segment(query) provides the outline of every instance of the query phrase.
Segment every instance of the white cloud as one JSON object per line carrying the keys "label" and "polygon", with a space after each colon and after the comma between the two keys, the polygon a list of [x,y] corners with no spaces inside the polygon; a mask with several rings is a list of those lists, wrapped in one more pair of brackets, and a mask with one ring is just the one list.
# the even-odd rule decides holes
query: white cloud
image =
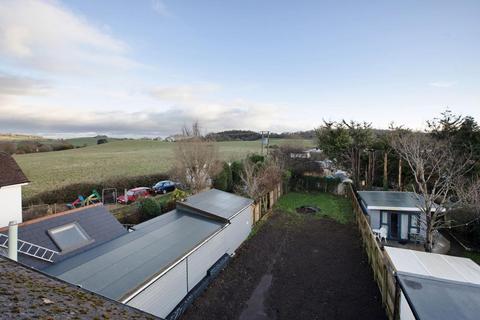
{"label": "white cloud", "polygon": [[162,16],[169,16],[170,14],[170,13],[167,7],[164,2],[165,1],[159,0],[152,0],[152,6],[153,10]]}
{"label": "white cloud", "polygon": [[197,100],[201,98],[205,95],[210,93],[217,92],[220,88],[220,86],[213,84],[202,84],[198,85],[193,85],[171,86],[159,86],[155,87],[149,91],[152,97],[160,100],[174,102],[180,102],[178,103],[193,101]]}
{"label": "white cloud", "polygon": [[69,133],[73,132],[80,133],[89,133],[93,132],[132,136],[130,135],[164,136],[179,132],[184,124],[199,120],[203,128],[208,131],[212,131],[232,129],[261,129],[268,128],[276,120],[275,106],[239,103],[232,107],[221,105],[205,105],[199,106],[193,110],[189,107],[173,107],[164,111],[152,111],[130,112],[121,111],[99,112],[86,112],[78,113],[65,108],[22,106],[12,103],[3,103],[0,107],[0,126],[3,130],[19,132],[48,132],[54,134]]}
{"label": "white cloud", "polygon": [[455,81],[437,81],[429,83],[429,86],[441,88],[449,88],[454,86],[458,83]]}
{"label": "white cloud", "polygon": [[0,95],[12,95],[19,96],[45,94],[49,89],[47,82],[31,78],[15,76],[0,72]]}
{"label": "white cloud", "polygon": [[67,71],[84,72],[93,66],[129,68],[137,64],[127,57],[127,48],[126,44],[92,24],[84,18],[69,10],[56,1],[14,0],[7,0],[0,3],[0,56],[5,58],[21,66],[26,66],[49,71]]}

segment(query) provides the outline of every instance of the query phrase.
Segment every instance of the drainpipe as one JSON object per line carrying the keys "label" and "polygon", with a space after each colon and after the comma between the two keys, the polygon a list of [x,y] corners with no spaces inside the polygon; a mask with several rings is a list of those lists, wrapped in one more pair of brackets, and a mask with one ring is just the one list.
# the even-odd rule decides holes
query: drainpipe
{"label": "drainpipe", "polygon": [[10,221],[9,223],[8,236],[9,237],[8,244],[8,257],[13,260],[17,262],[17,254],[18,256],[17,250],[18,230],[18,225],[16,221]]}

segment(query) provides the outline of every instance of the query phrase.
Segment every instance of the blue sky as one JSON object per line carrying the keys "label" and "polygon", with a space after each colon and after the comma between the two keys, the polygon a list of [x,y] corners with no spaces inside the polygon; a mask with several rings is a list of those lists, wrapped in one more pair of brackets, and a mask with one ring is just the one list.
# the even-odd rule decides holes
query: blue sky
{"label": "blue sky", "polygon": [[387,127],[391,121],[421,129],[424,122],[449,107],[453,112],[480,118],[480,1],[470,1],[273,1],[267,0],[209,1],[155,0],[133,1],[56,1],[0,0],[0,132],[20,132],[59,136],[70,136],[101,133],[136,136],[165,136],[179,131],[182,125],[198,119],[206,131],[233,129],[273,130],[278,131],[312,129],[326,120],[349,119],[372,122],[375,127]]}

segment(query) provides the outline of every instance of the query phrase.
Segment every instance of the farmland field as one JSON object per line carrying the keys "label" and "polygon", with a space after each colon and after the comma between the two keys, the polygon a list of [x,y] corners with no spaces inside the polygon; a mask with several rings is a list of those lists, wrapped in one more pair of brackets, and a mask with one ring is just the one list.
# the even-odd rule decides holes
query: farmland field
{"label": "farmland field", "polygon": [[[28,186],[24,187],[24,197],[29,197],[44,191],[50,190],[73,183],[95,181],[121,176],[125,177],[165,172],[170,169],[174,160],[174,149],[175,143],[144,140],[123,140],[100,145],[94,145],[82,148],[62,151],[16,155],[15,158],[31,182]],[[228,161],[242,158],[249,153],[260,152],[260,141],[232,141],[230,142],[218,142],[220,157],[224,160]],[[271,145],[278,145],[290,144],[298,146],[302,145],[306,147],[313,146],[313,141],[309,140],[277,139],[271,139]]]}

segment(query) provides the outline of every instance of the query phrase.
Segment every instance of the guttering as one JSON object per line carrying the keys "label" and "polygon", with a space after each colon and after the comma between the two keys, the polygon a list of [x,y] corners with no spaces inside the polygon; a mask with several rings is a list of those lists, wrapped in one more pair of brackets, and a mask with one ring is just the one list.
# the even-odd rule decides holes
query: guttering
{"label": "guttering", "polygon": [[[375,210],[394,211],[414,212],[422,212],[422,210],[417,207],[398,207],[378,206],[367,206],[367,210]],[[432,207],[431,212],[435,212],[436,210],[437,209],[433,208]],[[442,212],[443,212],[447,209],[443,208],[442,207]]]}
{"label": "guttering", "polygon": [[226,223],[222,228],[218,230],[207,238],[192,249],[167,268],[144,284],[137,289],[132,293],[120,300],[121,303],[126,304],[138,295],[145,290],[155,282],[180,263],[197,250],[207,242],[218,234],[226,228],[230,223]]}
{"label": "guttering", "polygon": [[20,186],[24,186],[29,184],[31,182],[25,182],[23,183],[19,183],[15,184],[7,185],[0,186],[0,189],[4,188],[4,189],[6,188]]}

